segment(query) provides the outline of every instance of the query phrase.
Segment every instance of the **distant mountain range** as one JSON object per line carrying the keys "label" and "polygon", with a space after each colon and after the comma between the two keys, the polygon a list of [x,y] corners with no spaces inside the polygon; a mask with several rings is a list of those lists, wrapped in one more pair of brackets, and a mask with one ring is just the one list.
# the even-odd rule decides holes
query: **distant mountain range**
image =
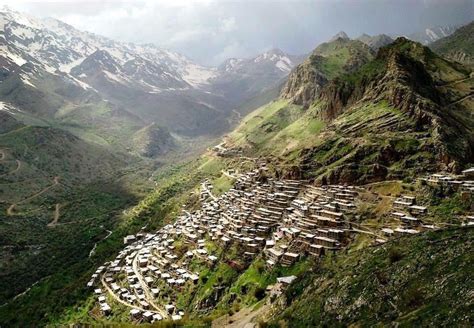
{"label": "distant mountain range", "polygon": [[455,31],[454,33],[447,37],[440,39],[435,42],[431,43],[430,46],[434,51],[439,53],[452,60],[454,60],[472,67],[474,64],[474,22],[472,22],[464,26]]}
{"label": "distant mountain range", "polygon": [[[59,119],[68,123],[79,105],[104,102],[114,110],[114,116],[133,117],[133,122],[144,121],[138,125],[146,126],[151,121],[176,133],[189,136],[217,134],[227,129],[232,111],[242,103],[274,84],[287,75],[292,68],[302,60],[298,57],[288,56],[277,48],[250,59],[230,59],[219,67],[212,68],[199,65],[182,55],[150,45],[139,45],[114,41],[91,33],[80,31],[69,25],[55,19],[38,19],[4,8],[0,13],[1,22],[0,31],[0,61],[2,65],[0,76],[2,94],[6,101],[36,116],[40,114],[42,119]],[[74,124],[84,125],[88,122],[78,120],[78,115],[74,116]],[[67,104],[68,110],[63,110]]]}
{"label": "distant mountain range", "polygon": [[451,25],[444,26],[436,26],[427,28],[422,31],[417,32],[406,36],[408,38],[412,40],[424,44],[422,45],[427,45],[440,39],[448,36],[455,32],[459,26]]}

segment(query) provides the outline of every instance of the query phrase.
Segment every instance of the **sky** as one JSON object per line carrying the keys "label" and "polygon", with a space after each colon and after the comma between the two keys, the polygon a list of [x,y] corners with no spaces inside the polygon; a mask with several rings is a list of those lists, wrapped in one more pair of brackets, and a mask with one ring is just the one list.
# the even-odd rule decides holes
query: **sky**
{"label": "sky", "polygon": [[250,57],[272,48],[279,48],[290,54],[305,54],[340,31],[344,31],[351,37],[356,37],[362,33],[406,35],[437,25],[461,25],[474,20],[474,0],[285,0],[167,0],[145,1],[94,1],[90,0],[76,1],[44,1],[0,0],[0,4],[5,4],[16,10],[40,17],[54,17],[81,29],[122,41],[141,43],[152,43],[160,47],[179,52],[203,65],[216,65],[230,57]]}

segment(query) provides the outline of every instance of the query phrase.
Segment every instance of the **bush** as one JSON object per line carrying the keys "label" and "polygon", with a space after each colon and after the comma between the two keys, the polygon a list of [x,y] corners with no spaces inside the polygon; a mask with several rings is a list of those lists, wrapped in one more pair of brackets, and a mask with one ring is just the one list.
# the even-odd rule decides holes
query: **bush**
{"label": "bush", "polygon": [[399,261],[403,258],[403,255],[400,249],[393,247],[395,248],[391,248],[389,252],[389,258],[390,264],[392,264]]}
{"label": "bush", "polygon": [[405,295],[405,302],[407,307],[413,309],[417,308],[423,304],[424,296],[421,290],[417,288],[413,287],[408,289]]}
{"label": "bush", "polygon": [[260,300],[264,298],[265,296],[265,288],[259,287],[257,287],[254,292],[254,295],[257,300]]}
{"label": "bush", "polygon": [[258,323],[258,327],[261,328],[266,328],[268,327],[268,323],[262,320],[261,319]]}

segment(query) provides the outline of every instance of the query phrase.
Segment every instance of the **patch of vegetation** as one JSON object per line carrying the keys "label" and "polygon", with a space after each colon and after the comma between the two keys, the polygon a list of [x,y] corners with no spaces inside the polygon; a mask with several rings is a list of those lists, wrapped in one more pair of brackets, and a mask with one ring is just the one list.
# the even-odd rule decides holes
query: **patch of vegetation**
{"label": "patch of vegetation", "polygon": [[[465,292],[471,288],[470,276],[473,260],[472,245],[474,237],[474,229],[459,228],[445,231],[430,232],[414,237],[408,237],[393,241],[386,246],[347,253],[340,253],[336,258],[326,259],[317,274],[312,275],[311,281],[307,281],[305,290],[290,300],[290,305],[271,322],[271,327],[283,327],[289,323],[292,327],[359,325],[358,326],[388,325],[396,323],[403,326],[424,325],[471,326],[473,319],[469,308],[473,306],[472,299],[465,298]],[[458,302],[461,297],[464,301]]]}

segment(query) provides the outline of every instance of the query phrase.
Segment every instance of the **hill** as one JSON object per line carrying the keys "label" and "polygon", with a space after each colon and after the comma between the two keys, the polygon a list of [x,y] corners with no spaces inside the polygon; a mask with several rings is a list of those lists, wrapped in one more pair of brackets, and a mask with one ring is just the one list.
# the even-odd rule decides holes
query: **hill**
{"label": "hill", "polygon": [[140,155],[148,157],[154,157],[159,155],[163,155],[176,147],[176,142],[174,139],[166,129],[161,127],[158,127],[153,123],[138,131],[134,134],[132,143],[132,147],[137,150]]}
{"label": "hill", "polygon": [[281,93],[282,98],[289,99],[296,104],[306,106],[310,105],[319,95],[320,91],[328,81],[343,73],[353,71],[373,58],[373,51],[367,46],[359,41],[354,41],[347,38],[337,37],[332,41],[322,44],[316,48],[308,58],[291,73]]}
{"label": "hill", "polygon": [[429,45],[432,50],[439,54],[444,56],[449,59],[468,65],[473,66],[474,64],[474,36],[473,38],[474,30],[474,22],[471,23],[459,28],[452,34],[434,42]]}
{"label": "hill", "polygon": [[[84,237],[84,231],[81,227],[89,226],[90,234],[85,240],[81,241],[86,249],[96,235],[103,233],[99,222],[87,223],[88,217],[103,210],[92,208],[101,204],[106,211],[135,197],[125,192],[120,197],[116,192],[122,189],[117,187],[113,193],[104,186],[111,184],[111,179],[116,178],[118,171],[122,170],[129,164],[123,156],[111,153],[103,147],[90,144],[65,131],[47,127],[33,127],[18,124],[7,132],[0,134],[0,150],[2,157],[0,163],[0,230],[2,250],[0,254],[2,261],[2,292],[0,299],[2,304],[48,274],[64,268],[65,263],[58,264],[57,261],[74,258],[74,241]],[[104,189],[96,187],[99,181],[103,183]],[[58,238],[59,244],[50,238]],[[56,224],[62,226],[55,229]]]}
{"label": "hill", "polygon": [[[469,96],[471,82],[468,69],[439,57],[427,48],[401,37],[391,45],[381,48],[375,58],[349,73],[341,73],[329,81],[324,79],[320,80],[290,78],[282,94],[282,100],[261,108],[248,116],[227,140],[229,147],[238,147],[251,154],[276,156],[287,174],[292,176],[317,177],[329,182],[373,181],[413,174],[420,168],[417,163],[424,162],[423,170],[448,170],[457,172],[473,159],[473,136],[471,116],[473,106]],[[295,76],[310,76],[314,71],[307,61],[295,70]],[[305,102],[306,109],[302,105],[301,90],[314,90]]]}

